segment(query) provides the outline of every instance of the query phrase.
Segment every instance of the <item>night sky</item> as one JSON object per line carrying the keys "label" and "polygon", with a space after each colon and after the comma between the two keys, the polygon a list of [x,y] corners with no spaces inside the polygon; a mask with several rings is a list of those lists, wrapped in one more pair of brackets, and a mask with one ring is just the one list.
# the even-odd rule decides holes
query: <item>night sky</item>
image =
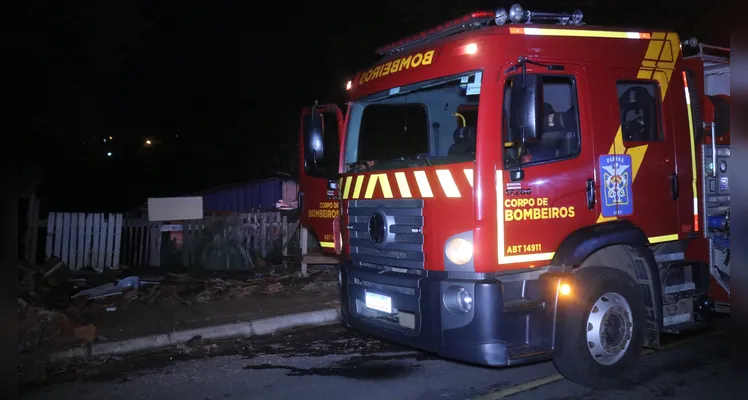
{"label": "night sky", "polygon": [[[159,1],[85,2],[32,1],[29,10],[40,29],[30,50],[35,62],[46,70],[46,98],[40,98],[32,111],[32,132],[26,139],[28,154],[24,160],[43,166],[44,174],[40,190],[43,211],[122,211],[145,203],[146,197],[183,195],[211,187],[283,173],[296,173],[299,111],[314,101],[343,103],[345,99],[344,83],[354,77],[356,71],[377,61],[376,47],[477,9],[509,8],[513,2],[475,1],[409,1],[278,3],[230,2]],[[525,9],[570,12],[581,8],[588,24],[676,29],[683,38],[694,36],[707,43],[728,46],[728,25],[722,23],[727,1],[588,0],[584,1],[522,1]]]}

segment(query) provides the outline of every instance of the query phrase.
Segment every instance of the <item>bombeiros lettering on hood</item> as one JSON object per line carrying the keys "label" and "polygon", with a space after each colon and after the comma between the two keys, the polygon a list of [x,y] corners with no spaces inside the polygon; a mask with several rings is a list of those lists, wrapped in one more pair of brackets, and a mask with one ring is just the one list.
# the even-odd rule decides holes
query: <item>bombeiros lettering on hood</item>
{"label": "bombeiros lettering on hood", "polygon": [[430,65],[433,61],[435,50],[424,51],[386,62],[361,73],[358,80],[359,85],[370,82],[378,78],[404,70],[415,68],[426,65]]}

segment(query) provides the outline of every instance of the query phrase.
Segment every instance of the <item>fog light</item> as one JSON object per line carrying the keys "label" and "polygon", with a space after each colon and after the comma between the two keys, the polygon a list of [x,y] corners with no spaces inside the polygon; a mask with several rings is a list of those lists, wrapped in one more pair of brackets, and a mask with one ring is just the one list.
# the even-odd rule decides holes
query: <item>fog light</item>
{"label": "fog light", "polygon": [[463,265],[467,263],[472,259],[473,251],[473,244],[466,240],[461,238],[454,238],[449,241],[446,246],[445,251],[446,256],[449,261],[457,265]]}
{"label": "fog light", "polygon": [[458,304],[460,308],[463,312],[467,312],[471,310],[473,306],[473,299],[466,289],[460,288],[457,293],[458,299]]}
{"label": "fog light", "polygon": [[569,284],[567,283],[562,283],[559,288],[559,292],[561,295],[566,296],[570,295],[571,291],[571,288]]}
{"label": "fog light", "polygon": [[474,300],[470,292],[466,288],[456,285],[448,287],[443,293],[443,303],[447,310],[454,314],[465,314],[472,310],[474,304]]}

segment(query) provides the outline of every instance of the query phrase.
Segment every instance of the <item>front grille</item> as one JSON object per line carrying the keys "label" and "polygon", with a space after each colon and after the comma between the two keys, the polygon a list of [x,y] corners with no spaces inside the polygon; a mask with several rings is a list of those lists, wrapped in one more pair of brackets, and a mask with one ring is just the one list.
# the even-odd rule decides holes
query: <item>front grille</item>
{"label": "front grille", "polygon": [[[374,264],[393,267],[424,269],[423,236],[423,200],[417,199],[386,199],[384,200],[353,200],[348,202],[350,249],[352,262],[357,266]],[[375,244],[370,240],[369,229],[369,220],[374,213],[379,213],[384,216],[386,232],[385,240],[380,244]]]}

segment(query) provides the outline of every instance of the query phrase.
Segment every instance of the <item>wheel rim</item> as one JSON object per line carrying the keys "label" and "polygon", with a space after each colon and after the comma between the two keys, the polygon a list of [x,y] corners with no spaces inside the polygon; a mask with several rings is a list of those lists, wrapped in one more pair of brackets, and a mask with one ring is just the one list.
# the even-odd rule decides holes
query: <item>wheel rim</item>
{"label": "wheel rim", "polygon": [[619,361],[627,351],[631,341],[633,329],[632,311],[630,305],[622,295],[610,292],[600,296],[590,310],[587,322],[587,344],[592,357],[599,363],[603,365],[610,365]]}

